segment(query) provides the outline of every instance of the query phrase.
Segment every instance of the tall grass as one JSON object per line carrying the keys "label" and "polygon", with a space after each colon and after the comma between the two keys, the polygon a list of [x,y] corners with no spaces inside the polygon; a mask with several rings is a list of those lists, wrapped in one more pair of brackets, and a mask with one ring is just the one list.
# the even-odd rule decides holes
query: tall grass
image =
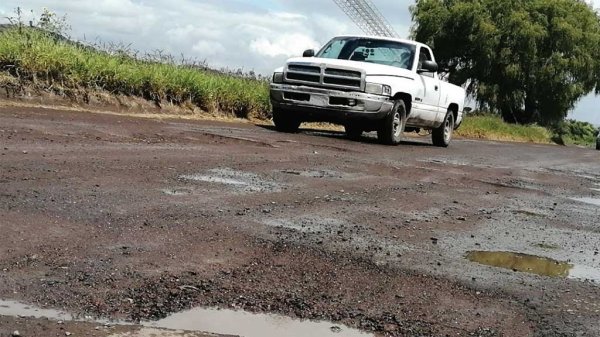
{"label": "tall grass", "polygon": [[552,138],[552,133],[546,128],[536,125],[522,125],[510,124],[503,121],[500,116],[489,114],[482,115],[466,116],[461,126],[457,131],[457,135],[468,138],[508,141],[544,143],[550,143]]}
{"label": "tall grass", "polygon": [[43,81],[53,85],[68,88],[102,89],[113,93],[143,97],[150,100],[170,102],[176,104],[188,102],[210,112],[220,111],[240,117],[252,115],[259,117],[267,117],[270,110],[268,84],[262,80],[241,77],[200,69],[191,65],[159,62],[151,60],[138,58],[129,53],[101,50],[63,39],[38,29],[20,29],[14,28],[0,32],[0,69],[8,70],[12,75],[22,80]]}

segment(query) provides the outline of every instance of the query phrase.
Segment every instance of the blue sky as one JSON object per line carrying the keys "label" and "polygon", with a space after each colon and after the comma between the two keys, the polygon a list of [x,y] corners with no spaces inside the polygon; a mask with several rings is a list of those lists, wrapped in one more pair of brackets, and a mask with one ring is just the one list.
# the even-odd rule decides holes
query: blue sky
{"label": "blue sky", "polygon": [[[1,0],[0,5],[0,23],[8,16],[12,16],[16,7],[21,6],[27,13],[26,20],[38,15],[45,6],[60,14],[66,14],[72,27],[70,34],[74,38],[91,42],[115,42],[122,43],[142,52],[159,50],[175,55],[180,55],[206,62],[213,67],[249,70],[267,74],[290,57],[300,55],[304,49],[319,47],[333,36],[343,34],[360,34],[360,30],[339,10],[332,0],[26,0]],[[408,8],[415,0],[372,0],[400,34],[407,38],[411,21]],[[570,117],[600,125],[600,98],[590,95],[579,102]],[[600,7],[600,0],[591,0],[596,8]],[[34,11],[33,15],[29,14],[30,9]]]}

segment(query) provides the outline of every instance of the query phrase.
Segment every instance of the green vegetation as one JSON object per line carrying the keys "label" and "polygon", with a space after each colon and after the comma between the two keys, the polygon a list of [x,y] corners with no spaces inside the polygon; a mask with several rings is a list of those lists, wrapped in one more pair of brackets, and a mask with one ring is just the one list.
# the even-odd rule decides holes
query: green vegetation
{"label": "green vegetation", "polygon": [[566,120],[553,127],[545,127],[534,124],[523,125],[508,123],[502,120],[501,116],[496,114],[479,112],[477,113],[471,113],[466,116],[462,124],[456,133],[459,136],[470,138],[509,141],[543,143],[554,143],[562,145],[574,145],[590,147],[594,147],[596,143],[596,137],[598,134],[598,129],[590,123],[571,120]]}
{"label": "green vegetation", "polygon": [[550,143],[552,138],[552,133],[546,128],[536,125],[520,125],[505,123],[500,116],[492,114],[481,114],[479,115],[470,115],[465,118],[461,126],[457,131],[457,135],[462,137],[506,141],[530,142],[541,143]]}
{"label": "green vegetation", "polygon": [[559,144],[568,145],[595,146],[598,133],[598,129],[591,124],[590,123],[572,120],[566,120],[561,122],[553,128],[554,135],[553,137],[553,141]]}
{"label": "green vegetation", "polygon": [[480,107],[500,114],[506,122],[526,124],[536,122],[545,125],[552,125],[563,120],[579,99],[590,92],[600,93],[600,15],[594,11],[588,1],[581,0],[418,0],[411,9],[414,23],[412,35],[415,39],[431,45],[441,66],[449,69],[449,80],[458,85],[468,84],[468,91],[477,101]]}
{"label": "green vegetation", "polygon": [[140,59],[122,51],[104,51],[67,40],[53,32],[35,28],[15,28],[0,31],[0,69],[8,69],[9,73],[20,81],[30,81],[36,84],[41,82],[53,88],[98,90],[104,90],[112,93],[143,97],[158,102],[170,102],[174,104],[192,104],[212,113],[216,111],[241,117],[268,117],[270,107],[267,81],[252,78],[235,76],[199,68],[192,65],[178,64],[162,60]]}

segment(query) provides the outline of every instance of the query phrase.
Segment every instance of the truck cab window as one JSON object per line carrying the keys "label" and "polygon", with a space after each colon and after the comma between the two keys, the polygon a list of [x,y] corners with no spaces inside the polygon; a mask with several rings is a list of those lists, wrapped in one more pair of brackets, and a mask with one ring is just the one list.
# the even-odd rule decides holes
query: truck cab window
{"label": "truck cab window", "polygon": [[[431,61],[432,59],[431,54],[429,50],[423,47],[420,48],[419,56],[418,67],[417,69],[421,69],[423,61]],[[434,73],[430,72],[426,72],[421,74],[421,75],[429,77],[434,77]]]}

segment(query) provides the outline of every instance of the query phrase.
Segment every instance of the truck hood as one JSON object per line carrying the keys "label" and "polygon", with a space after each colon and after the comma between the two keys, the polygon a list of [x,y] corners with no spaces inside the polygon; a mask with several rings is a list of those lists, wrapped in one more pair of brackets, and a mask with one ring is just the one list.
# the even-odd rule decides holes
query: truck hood
{"label": "truck hood", "polygon": [[396,76],[414,79],[415,75],[412,71],[396,67],[364,62],[346,60],[322,58],[311,58],[299,57],[289,59],[286,63],[307,64],[316,64],[320,65],[323,64],[334,67],[339,66],[356,69],[356,70],[365,72],[366,76]]}

